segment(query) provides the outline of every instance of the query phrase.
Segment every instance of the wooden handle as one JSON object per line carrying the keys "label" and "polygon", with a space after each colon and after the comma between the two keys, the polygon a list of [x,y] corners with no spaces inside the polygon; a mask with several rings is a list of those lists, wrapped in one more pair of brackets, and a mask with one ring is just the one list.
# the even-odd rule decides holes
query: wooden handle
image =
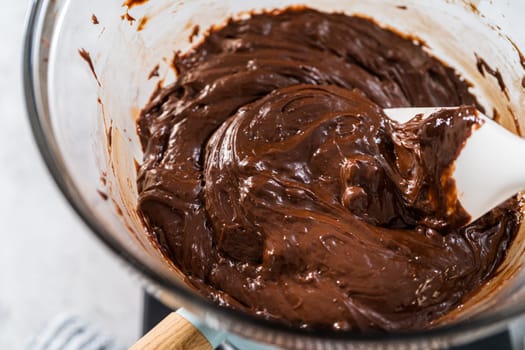
{"label": "wooden handle", "polygon": [[134,345],[128,350],[213,350],[210,343],[196,327],[183,317],[174,312],[166,317]]}

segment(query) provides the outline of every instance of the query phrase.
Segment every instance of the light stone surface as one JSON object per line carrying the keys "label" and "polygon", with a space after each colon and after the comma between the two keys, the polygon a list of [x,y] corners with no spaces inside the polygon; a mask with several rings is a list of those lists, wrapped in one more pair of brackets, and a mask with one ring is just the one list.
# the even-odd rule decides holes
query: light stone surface
{"label": "light stone surface", "polygon": [[140,286],[118,259],[106,248],[95,237],[70,208],[51,179],[41,159],[31,134],[23,101],[21,58],[25,20],[31,1],[27,0],[0,0],[0,163],[3,167],[0,171],[0,217],[2,225],[0,236],[0,349],[10,350],[25,349],[30,339],[42,329],[52,318],[63,312],[71,312],[117,338],[121,344],[131,345],[138,336],[141,322],[142,303]]}

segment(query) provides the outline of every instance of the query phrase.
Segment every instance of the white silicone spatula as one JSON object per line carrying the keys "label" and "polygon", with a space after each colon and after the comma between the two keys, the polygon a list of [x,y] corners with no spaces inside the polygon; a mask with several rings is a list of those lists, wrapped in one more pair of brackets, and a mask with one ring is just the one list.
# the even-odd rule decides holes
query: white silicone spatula
{"label": "white silicone spatula", "polygon": [[[455,162],[455,170],[453,174],[459,199],[463,207],[471,216],[471,223],[513,195],[525,189],[525,139],[510,132],[480,112],[476,111],[478,117],[484,121],[481,127],[473,128],[471,136],[467,140],[465,145]],[[401,123],[408,121],[418,114],[422,114],[424,118],[444,108],[393,108],[383,110],[388,117]]]}

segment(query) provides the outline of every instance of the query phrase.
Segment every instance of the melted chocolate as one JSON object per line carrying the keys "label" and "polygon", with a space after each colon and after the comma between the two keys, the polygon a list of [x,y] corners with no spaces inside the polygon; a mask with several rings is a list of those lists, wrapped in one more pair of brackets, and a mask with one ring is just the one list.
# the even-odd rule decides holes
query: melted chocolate
{"label": "melted chocolate", "polygon": [[486,73],[494,77],[497,81],[502,93],[503,91],[508,99],[508,95],[507,88],[501,73],[498,69],[491,68],[487,62],[476,54],[475,55],[477,61],[476,65],[479,72],[485,77]]}
{"label": "melted chocolate", "polygon": [[199,35],[200,31],[200,27],[199,25],[195,25],[193,28],[191,33],[188,39],[189,42],[192,43],[193,43],[194,39]]}
{"label": "melted chocolate", "polygon": [[137,31],[141,31],[144,30],[149,20],[149,17],[145,16],[139,20],[137,27]]}
{"label": "melted chocolate", "polygon": [[149,80],[155,77],[160,77],[159,70],[160,67],[158,63],[152,70],[149,74],[148,76],[148,80]]}
{"label": "melted chocolate", "polygon": [[133,8],[135,6],[142,5],[148,2],[148,0],[126,0],[125,2],[124,0],[123,6],[125,6],[129,9]]}
{"label": "melted chocolate", "polygon": [[99,23],[99,21],[96,15],[94,14],[93,13],[91,19],[93,24],[96,25],[100,24]]}
{"label": "melted chocolate", "polygon": [[507,38],[511,44],[514,48],[519,58],[520,64],[525,71],[525,56],[521,51],[515,42],[508,37]]}
{"label": "melted chocolate", "polygon": [[145,157],[138,173],[139,207],[150,229],[167,254],[205,296],[223,305],[294,326],[316,329],[364,330],[377,329],[389,331],[424,328],[459,304],[471,292],[476,290],[491,276],[501,261],[519,225],[516,200],[510,200],[467,227],[461,227],[468,217],[458,202],[451,174],[454,161],[478,120],[464,117],[471,107],[463,107],[457,112],[440,112],[423,121],[417,117],[402,126],[388,119],[381,110],[385,107],[478,105],[463,79],[410,41],[365,19],[304,9],[255,15],[249,19],[229,22],[224,28],[211,31],[203,43],[187,54],[176,56],[174,64],[179,76],[174,84],[157,90],[137,123]]}
{"label": "melted chocolate", "polygon": [[99,80],[96,72],[94,66],[90,53],[86,50],[82,48],[78,50],[78,52],[80,56],[88,65],[98,85],[101,86],[101,84]]}
{"label": "melted chocolate", "polygon": [[126,11],[125,14],[121,15],[121,19],[124,20],[128,21],[130,25],[134,25],[132,24],[137,20],[132,16],[130,15],[128,11]]}

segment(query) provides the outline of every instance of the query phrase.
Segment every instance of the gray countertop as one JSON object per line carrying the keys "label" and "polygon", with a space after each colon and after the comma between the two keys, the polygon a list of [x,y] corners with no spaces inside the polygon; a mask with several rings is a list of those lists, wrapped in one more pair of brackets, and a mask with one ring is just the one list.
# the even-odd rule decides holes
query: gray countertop
{"label": "gray countertop", "polygon": [[0,182],[2,189],[0,196],[0,218],[2,223],[0,247],[0,349],[24,349],[31,338],[36,334],[54,317],[63,312],[72,312],[118,338],[121,344],[129,345],[138,337],[142,307],[141,291],[139,285],[116,258],[93,235],[70,208],[57,189],[44,166],[31,135],[24,107],[20,64],[25,18],[31,2],[27,0],[10,1],[0,0],[0,33],[2,47],[0,51],[0,162]]}

